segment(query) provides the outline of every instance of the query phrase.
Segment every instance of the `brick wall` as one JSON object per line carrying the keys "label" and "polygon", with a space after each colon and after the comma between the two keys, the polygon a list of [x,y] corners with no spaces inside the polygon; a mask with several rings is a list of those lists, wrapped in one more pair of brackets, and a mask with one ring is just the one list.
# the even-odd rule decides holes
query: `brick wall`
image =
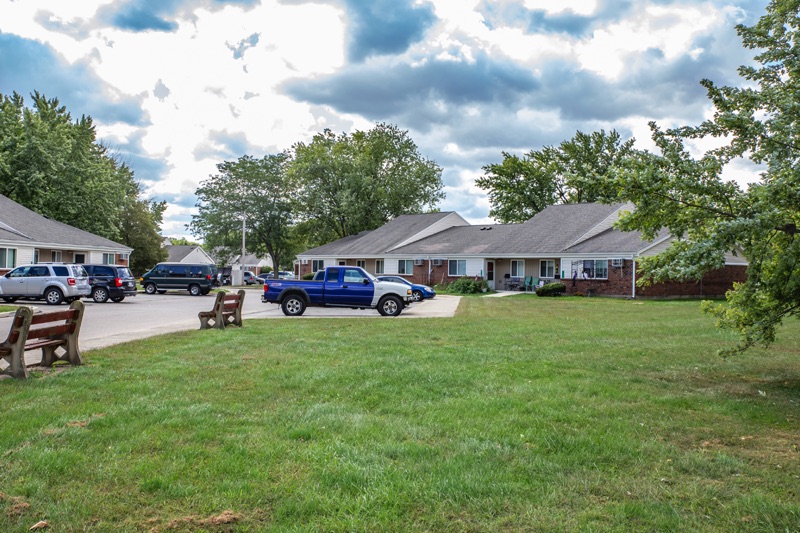
{"label": "brick wall", "polygon": [[[726,291],[732,288],[734,282],[743,282],[746,278],[746,266],[729,266],[707,273],[701,281],[659,283],[646,287],[636,287],[636,298],[704,297],[721,297],[725,295]],[[573,279],[566,279],[562,280],[567,289],[566,294],[570,295],[580,293],[587,295],[596,295],[630,297],[632,292],[632,281],[631,277],[632,261],[625,260],[622,267],[608,267],[608,280],[584,280],[579,278],[573,283]],[[637,280],[641,275],[637,274]]]}

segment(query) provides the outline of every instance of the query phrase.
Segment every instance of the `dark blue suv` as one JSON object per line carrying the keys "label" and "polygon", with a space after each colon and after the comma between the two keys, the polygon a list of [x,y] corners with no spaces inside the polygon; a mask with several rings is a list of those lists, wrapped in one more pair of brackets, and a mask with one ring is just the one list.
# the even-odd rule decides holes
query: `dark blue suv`
{"label": "dark blue suv", "polygon": [[89,275],[89,283],[91,287],[91,298],[98,303],[103,303],[110,299],[113,302],[121,302],[128,296],[135,296],[137,292],[135,279],[127,266],[100,264],[86,264],[82,265]]}

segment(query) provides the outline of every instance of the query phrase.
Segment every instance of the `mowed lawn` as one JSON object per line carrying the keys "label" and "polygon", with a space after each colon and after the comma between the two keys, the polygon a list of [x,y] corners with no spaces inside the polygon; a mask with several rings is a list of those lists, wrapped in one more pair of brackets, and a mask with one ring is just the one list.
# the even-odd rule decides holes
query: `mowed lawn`
{"label": "mowed lawn", "polygon": [[44,519],[53,531],[628,531],[796,531],[800,527],[800,328],[794,319],[782,329],[778,344],[724,360],[715,351],[732,344],[733,337],[717,330],[695,301],[631,301],[595,298],[543,298],[521,295],[503,298],[464,298],[454,319],[275,319],[246,321],[243,330],[185,332],[84,353],[86,365],[21,381],[0,380],[0,531],[24,531]]}

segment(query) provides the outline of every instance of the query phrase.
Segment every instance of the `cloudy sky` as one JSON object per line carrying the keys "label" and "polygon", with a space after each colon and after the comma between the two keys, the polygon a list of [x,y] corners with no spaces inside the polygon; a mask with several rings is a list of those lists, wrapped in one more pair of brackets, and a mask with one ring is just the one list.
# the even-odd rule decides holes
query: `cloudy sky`
{"label": "cloudy sky", "polygon": [[439,208],[458,212],[473,223],[488,222],[489,201],[473,183],[484,165],[501,161],[503,151],[520,154],[571,138],[576,132],[617,129],[624,137],[635,137],[639,148],[651,148],[648,120],[666,127],[700,122],[710,111],[700,80],[707,77],[721,84],[737,84],[736,67],[752,60],[733,29],[737,23],[752,24],[764,13],[768,0],[277,0],[0,0],[0,93],[29,95],[35,90],[60,100],[76,119],[83,113],[94,117],[100,139],[129,163],[150,197],[169,202],[163,234],[190,237],[185,227],[194,209],[196,187],[225,160],[276,153],[327,128],[339,133],[370,129],[377,122],[388,122],[408,131],[423,155],[443,166],[446,197]]}

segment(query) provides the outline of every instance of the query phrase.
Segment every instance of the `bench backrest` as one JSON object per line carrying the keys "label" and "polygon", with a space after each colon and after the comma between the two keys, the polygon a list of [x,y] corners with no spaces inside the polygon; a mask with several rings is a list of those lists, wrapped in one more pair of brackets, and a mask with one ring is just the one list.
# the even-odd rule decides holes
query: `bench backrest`
{"label": "bench backrest", "polygon": [[[78,309],[71,308],[65,311],[59,311],[37,314],[32,317],[31,322],[31,327],[29,328],[27,338],[31,339],[51,337],[74,333],[77,324],[76,322],[80,314]],[[60,324],[37,328],[36,325],[43,324],[51,324],[57,322],[64,322]]]}

